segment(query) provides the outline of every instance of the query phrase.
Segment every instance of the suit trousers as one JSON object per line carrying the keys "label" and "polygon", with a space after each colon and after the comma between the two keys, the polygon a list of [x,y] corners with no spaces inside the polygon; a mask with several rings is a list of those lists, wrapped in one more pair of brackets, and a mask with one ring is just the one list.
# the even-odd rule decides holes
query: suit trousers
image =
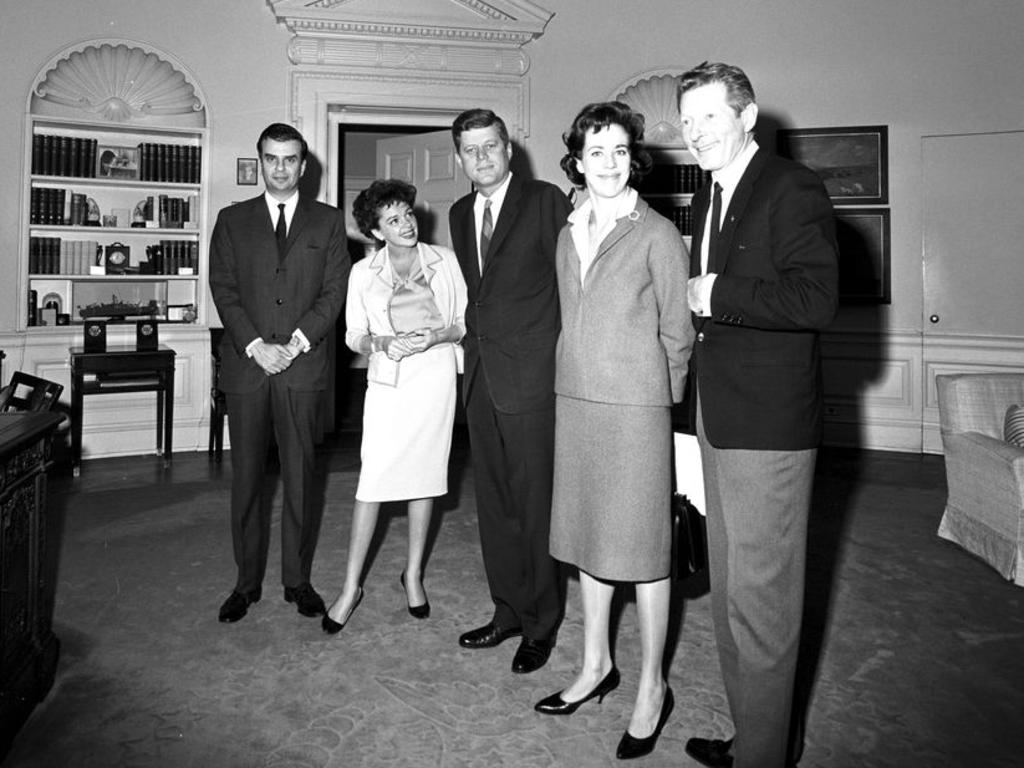
{"label": "suit trousers", "polygon": [[786,763],[803,606],[807,529],[817,449],[785,451],[717,449],[708,442],[698,400],[696,429],[701,451],[706,494],[712,610],[719,658],[734,727],[734,768],[783,768]]}
{"label": "suit trousers", "polygon": [[252,393],[226,393],[232,465],[231,524],[235,561],[238,569],[236,591],[249,592],[261,586],[266,570],[270,537],[272,495],[265,486],[267,452],[272,434],[276,439],[283,486],[283,501],[281,517],[281,544],[282,584],[289,588],[310,581],[313,556],[318,538],[323,509],[321,500],[314,498],[315,450],[313,437],[321,392],[290,390],[280,376],[270,376]]}
{"label": "suit trousers", "polygon": [[466,401],[466,415],[471,444],[478,519],[483,559],[494,607],[493,622],[504,628],[522,627],[524,636],[537,642],[553,642],[562,607],[556,562],[549,554],[550,515],[553,477],[554,430],[554,408],[528,413],[503,413],[495,408],[482,371],[478,368]]}

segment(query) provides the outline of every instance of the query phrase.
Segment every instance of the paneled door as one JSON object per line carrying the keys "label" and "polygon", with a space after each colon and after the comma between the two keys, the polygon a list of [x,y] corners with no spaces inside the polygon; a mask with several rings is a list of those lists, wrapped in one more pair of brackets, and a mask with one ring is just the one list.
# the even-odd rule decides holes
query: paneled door
{"label": "paneled door", "polygon": [[471,185],[458,166],[450,129],[435,132],[400,136],[378,140],[377,145],[376,171],[379,178],[395,178],[410,182],[417,188],[416,210],[420,227],[420,241],[451,246],[448,224],[448,213],[453,203],[471,190]]}

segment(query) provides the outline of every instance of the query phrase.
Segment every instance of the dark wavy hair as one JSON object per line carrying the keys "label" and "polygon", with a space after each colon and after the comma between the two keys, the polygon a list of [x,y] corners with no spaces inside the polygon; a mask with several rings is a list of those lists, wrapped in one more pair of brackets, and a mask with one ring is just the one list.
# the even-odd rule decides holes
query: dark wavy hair
{"label": "dark wavy hair", "polygon": [[499,136],[506,148],[509,143],[509,134],[505,123],[497,114],[488,109],[474,108],[462,112],[454,119],[451,130],[454,144],[457,150],[461,148],[461,133],[465,131],[492,126],[496,126]]}
{"label": "dark wavy hair", "polygon": [[678,102],[687,91],[709,84],[720,83],[725,86],[727,102],[738,116],[750,103],[756,103],[753,87],[745,72],[739,67],[719,62],[710,63],[705,61],[684,73],[680,78],[677,93]]}
{"label": "dark wavy hair", "polygon": [[634,111],[624,103],[616,101],[592,103],[583,107],[574,120],[570,129],[563,134],[562,138],[568,150],[561,160],[560,165],[572,184],[582,188],[585,184],[584,176],[575,165],[581,157],[587,133],[592,130],[596,132],[613,125],[617,125],[624,129],[629,138],[630,167],[631,169],[629,183],[634,186],[645,175],[649,172],[653,164],[652,159],[643,146],[643,139],[645,124],[644,116]]}
{"label": "dark wavy hair", "polygon": [[417,192],[415,186],[397,179],[390,179],[382,180],[378,179],[372,182],[370,186],[360,192],[353,202],[353,216],[360,233],[369,238],[376,239],[371,230],[378,227],[381,210],[390,205],[402,202],[408,204],[410,208],[414,206]]}
{"label": "dark wavy hair", "polygon": [[300,160],[305,162],[308,152],[308,145],[302,134],[293,126],[282,123],[273,123],[265,128],[261,133],[256,143],[257,157],[263,158],[262,143],[267,139],[282,142],[290,141],[294,140],[299,142],[301,146],[301,155]]}

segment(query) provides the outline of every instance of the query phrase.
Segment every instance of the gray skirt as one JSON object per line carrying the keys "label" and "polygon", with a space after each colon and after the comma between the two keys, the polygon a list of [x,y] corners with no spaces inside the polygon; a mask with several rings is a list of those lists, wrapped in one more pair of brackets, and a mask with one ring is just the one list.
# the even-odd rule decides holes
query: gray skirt
{"label": "gray skirt", "polygon": [[558,396],[556,402],[555,459],[550,541],[550,554],[556,559],[571,564],[597,578],[614,581],[647,582],[669,576],[670,538],[670,503],[672,484],[672,437],[669,407],[605,404]]}

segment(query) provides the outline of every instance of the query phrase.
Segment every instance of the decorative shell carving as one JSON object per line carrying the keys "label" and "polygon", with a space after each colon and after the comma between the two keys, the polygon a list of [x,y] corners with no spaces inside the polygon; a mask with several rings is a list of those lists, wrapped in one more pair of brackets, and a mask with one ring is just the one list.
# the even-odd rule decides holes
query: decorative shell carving
{"label": "decorative shell carving", "polygon": [[194,89],[181,72],[155,54],[124,44],[89,46],[57,62],[36,87],[35,94],[41,99],[88,112],[109,121],[122,122],[146,116],[177,115],[201,111],[203,106]]}
{"label": "decorative shell carving", "polygon": [[625,103],[635,111],[645,115],[645,143],[651,145],[661,145],[683,144],[682,128],[678,110],[677,88],[678,78],[667,73],[638,81],[617,95],[616,99]]}

